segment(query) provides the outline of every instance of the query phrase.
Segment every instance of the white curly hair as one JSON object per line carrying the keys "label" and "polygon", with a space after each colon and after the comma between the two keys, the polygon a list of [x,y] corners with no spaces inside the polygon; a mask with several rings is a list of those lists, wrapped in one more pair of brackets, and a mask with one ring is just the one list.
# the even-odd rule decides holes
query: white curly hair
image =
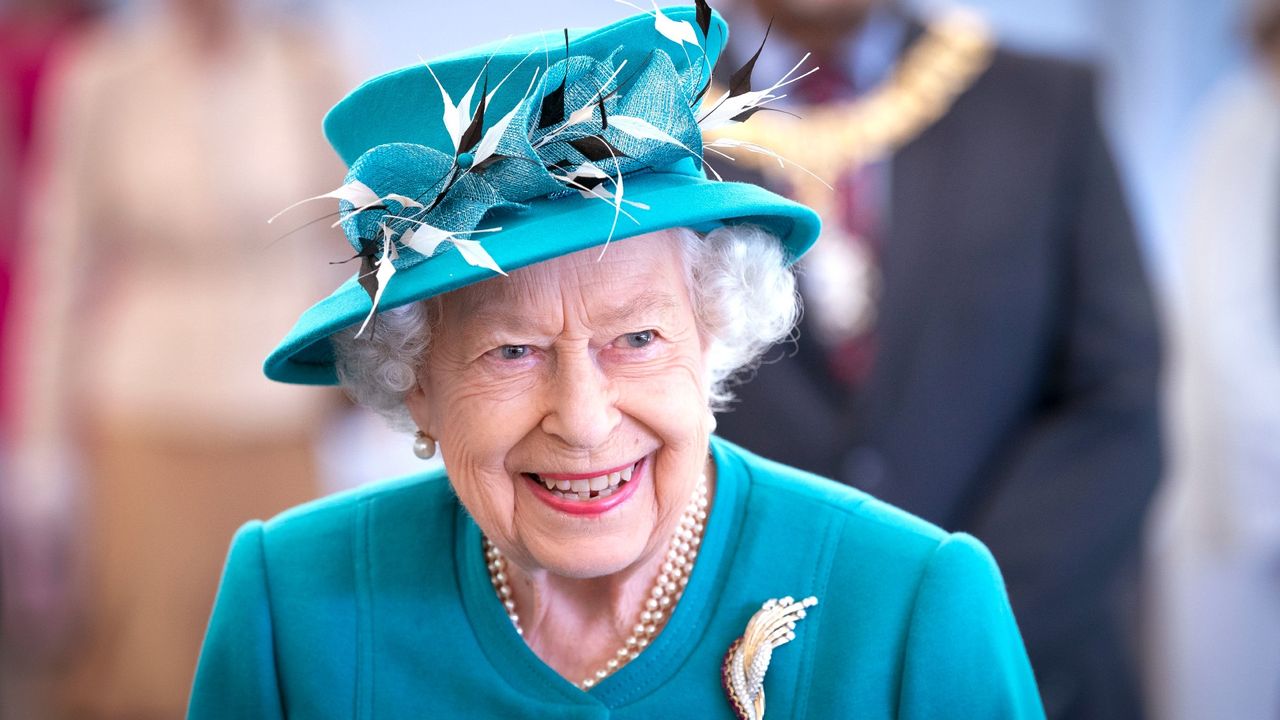
{"label": "white curly hair", "polygon": [[[790,335],[800,315],[800,301],[794,276],[777,236],[756,225],[730,225],[701,234],[685,228],[669,229],[680,241],[685,274],[698,327],[709,342],[706,371],[709,391],[708,403],[712,410],[722,410],[734,399],[730,388],[739,372],[754,367],[769,348]],[[416,429],[403,400],[417,382],[417,374],[431,340],[431,299],[381,312],[375,333],[356,339],[356,325],[332,335],[339,381],[352,399],[384,416],[394,428],[407,431]]]}

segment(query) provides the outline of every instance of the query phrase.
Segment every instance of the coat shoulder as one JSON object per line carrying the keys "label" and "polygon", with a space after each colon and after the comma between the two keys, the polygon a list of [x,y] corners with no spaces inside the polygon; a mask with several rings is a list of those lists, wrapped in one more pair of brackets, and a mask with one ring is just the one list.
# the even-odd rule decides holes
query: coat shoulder
{"label": "coat shoulder", "polygon": [[922,567],[936,548],[950,536],[947,532],[929,522],[880,500],[865,492],[829,479],[761,457],[732,443],[722,442],[726,455],[740,463],[746,474],[751,489],[748,512],[768,515],[770,530],[784,537],[803,538],[811,535],[822,527],[828,527],[835,536],[821,540],[840,547],[835,562],[864,553],[893,549],[893,556]]}
{"label": "coat shoulder", "polygon": [[457,501],[443,469],[373,483],[318,499],[287,510],[263,523],[263,543],[269,555],[280,553],[295,557],[318,557],[348,548],[354,540],[356,529],[364,512],[374,504],[388,503],[420,508],[430,513],[443,515],[452,512]]}

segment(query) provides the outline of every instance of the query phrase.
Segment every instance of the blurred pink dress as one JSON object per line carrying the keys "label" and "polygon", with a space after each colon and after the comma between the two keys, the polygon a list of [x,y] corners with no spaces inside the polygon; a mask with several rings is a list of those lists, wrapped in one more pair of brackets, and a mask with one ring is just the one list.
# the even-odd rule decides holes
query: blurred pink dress
{"label": "blurred pink dress", "polygon": [[[325,273],[322,257],[342,258],[346,242],[324,222],[280,240],[310,214],[303,211],[284,224],[268,225],[265,220],[293,201],[331,189],[343,173],[317,131],[317,120],[345,88],[333,62],[309,36],[244,19],[220,53],[197,49],[190,30],[164,17],[94,35],[62,68],[43,113],[39,144],[47,172],[26,241],[32,262],[18,286],[24,355],[19,454],[28,458],[14,482],[37,506],[84,509],[76,519],[86,613],[60,699],[72,717],[178,717],[182,713],[227,543],[237,525],[313,497],[313,435],[337,397],[267,382],[260,362],[305,305],[320,298],[350,266]],[[334,209],[317,202],[315,214]]]}
{"label": "blurred pink dress", "polygon": [[5,367],[4,339],[12,275],[17,262],[18,230],[23,224],[24,174],[33,131],[35,107],[43,79],[52,59],[63,44],[72,42],[84,14],[71,8],[59,10],[54,8],[41,15],[14,13],[12,17],[0,17],[0,196],[8,200],[0,204],[0,452],[4,449],[8,425],[9,397]]}

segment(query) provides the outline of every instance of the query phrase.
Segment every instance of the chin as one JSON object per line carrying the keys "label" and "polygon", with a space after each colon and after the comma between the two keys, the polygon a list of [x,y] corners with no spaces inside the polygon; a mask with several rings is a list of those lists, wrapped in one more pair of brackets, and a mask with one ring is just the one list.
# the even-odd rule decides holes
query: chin
{"label": "chin", "polygon": [[539,567],[558,576],[576,579],[590,579],[610,576],[627,570],[649,558],[651,530],[633,532],[620,538],[612,533],[598,538],[592,537],[579,539],[566,543],[554,543],[547,547],[530,546],[528,551]]}

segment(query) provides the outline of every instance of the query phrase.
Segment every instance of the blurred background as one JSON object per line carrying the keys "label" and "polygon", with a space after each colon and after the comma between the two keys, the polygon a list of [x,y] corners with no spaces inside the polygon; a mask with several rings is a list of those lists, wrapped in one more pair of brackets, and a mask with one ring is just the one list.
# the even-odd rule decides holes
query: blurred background
{"label": "blurred background", "polygon": [[[848,157],[823,208],[836,276],[803,267],[807,313],[799,349],[781,353],[722,426],[730,437],[774,456],[801,447],[775,412],[812,412],[826,446],[783,459],[836,477],[990,544],[1003,568],[1051,718],[1280,718],[1280,182],[1280,0],[971,0],[982,23],[922,0],[720,0],[736,34],[730,53],[749,58],[771,16],[775,31],[756,78],[771,82],[808,50],[825,70],[788,99],[837,127],[932,38],[952,43],[924,111],[901,106],[902,137],[866,156],[817,143],[815,163]],[[636,11],[613,0],[494,0],[478,3],[324,0],[0,0],[0,718],[169,718],[181,716],[227,543],[241,522],[368,481],[422,469],[407,436],[394,435],[335,391],[274,385],[260,376],[261,361],[302,310],[351,272],[345,238],[302,212],[270,226],[265,220],[293,202],[335,188],[344,171],[318,131],[323,112],[364,77],[511,34],[607,23]],[[914,290],[910,230],[962,260],[947,265],[954,296]],[[961,357],[947,347],[987,349],[949,365],[894,356],[895,337],[929,319],[947,326],[923,342],[931,359]],[[770,406],[769,389],[835,398],[824,411]],[[805,340],[858,359],[857,366],[806,364]],[[991,424],[989,437],[902,420],[916,409],[970,428]],[[810,191],[750,167],[736,172],[805,198]],[[850,294],[865,295],[875,321],[851,321]],[[965,420],[967,402],[983,420]]]}

